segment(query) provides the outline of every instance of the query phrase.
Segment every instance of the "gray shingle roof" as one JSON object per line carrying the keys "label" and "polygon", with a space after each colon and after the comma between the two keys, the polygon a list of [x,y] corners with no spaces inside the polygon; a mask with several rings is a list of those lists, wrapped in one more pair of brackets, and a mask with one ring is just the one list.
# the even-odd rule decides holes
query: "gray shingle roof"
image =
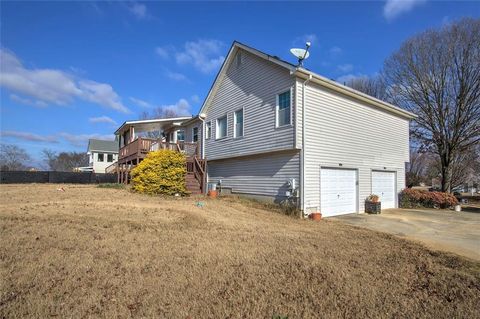
{"label": "gray shingle roof", "polygon": [[114,152],[118,153],[118,141],[99,140],[97,139],[90,139],[89,142],[88,147],[88,151],[97,151]]}

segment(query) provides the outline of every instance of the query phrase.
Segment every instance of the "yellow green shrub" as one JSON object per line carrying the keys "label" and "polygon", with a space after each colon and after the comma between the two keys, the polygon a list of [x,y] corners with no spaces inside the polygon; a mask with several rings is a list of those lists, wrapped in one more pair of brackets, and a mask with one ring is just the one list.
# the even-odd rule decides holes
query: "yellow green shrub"
{"label": "yellow green shrub", "polygon": [[182,194],[186,193],[185,179],[186,171],[186,160],[185,155],[175,151],[169,150],[158,150],[160,151],[150,152],[144,160],[131,171],[131,176],[132,188],[140,193],[173,195],[177,193]]}

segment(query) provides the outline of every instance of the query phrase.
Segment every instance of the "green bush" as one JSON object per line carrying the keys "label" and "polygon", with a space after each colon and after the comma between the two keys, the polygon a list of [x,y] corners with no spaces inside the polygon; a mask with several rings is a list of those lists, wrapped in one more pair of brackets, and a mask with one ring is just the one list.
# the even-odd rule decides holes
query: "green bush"
{"label": "green bush", "polygon": [[132,189],[138,192],[148,194],[156,194],[173,195],[178,193],[182,195],[186,193],[185,177],[186,173],[186,160],[185,155],[175,151],[169,150],[158,150],[160,151],[150,152],[144,160],[134,168],[131,172]]}
{"label": "green bush", "polygon": [[458,201],[453,194],[442,192],[432,192],[421,190],[417,190],[409,188],[402,191],[400,195],[400,207],[405,208],[417,208],[421,207],[432,208],[447,208],[452,207],[458,204]]}

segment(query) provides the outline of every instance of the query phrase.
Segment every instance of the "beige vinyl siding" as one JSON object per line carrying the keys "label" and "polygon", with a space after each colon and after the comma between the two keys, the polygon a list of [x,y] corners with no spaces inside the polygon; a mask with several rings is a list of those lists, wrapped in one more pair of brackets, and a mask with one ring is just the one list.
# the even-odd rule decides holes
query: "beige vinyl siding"
{"label": "beige vinyl siding", "polygon": [[296,107],[295,120],[295,148],[300,149],[302,148],[302,98],[303,94],[302,89],[303,82],[299,79],[297,79],[295,83],[295,103]]}
{"label": "beige vinyl siding", "polygon": [[[206,122],[211,121],[212,125],[212,138],[206,141],[206,157],[211,160],[291,149],[295,148],[294,135],[295,81],[288,69],[279,66],[240,49],[232,59],[232,63],[228,66],[224,77],[220,80],[220,84],[206,110],[207,115]],[[281,93],[287,90],[291,90],[292,101],[291,105],[292,117],[292,125],[275,129],[276,103],[276,94]],[[243,108],[244,115],[244,136],[234,140],[234,112]],[[227,115],[227,138],[216,140],[216,119]],[[241,63],[237,64],[237,53],[241,52]]]}
{"label": "beige vinyl siding", "polygon": [[287,183],[290,178],[295,178],[298,182],[299,178],[299,152],[295,150],[290,151],[274,152],[266,154],[211,161],[208,162],[208,168],[209,182],[217,183],[221,178],[223,187],[230,188],[234,193],[238,193],[269,196],[273,199],[281,199],[285,198],[285,193],[288,189]]}
{"label": "beige vinyl siding", "polygon": [[409,120],[357,101],[315,84],[309,83],[306,90],[305,175],[305,208],[320,208],[320,167],[343,168],[358,169],[358,207],[360,212],[364,212],[364,200],[371,192],[371,170],[395,171],[397,178],[397,193],[405,187],[405,164],[409,159]]}

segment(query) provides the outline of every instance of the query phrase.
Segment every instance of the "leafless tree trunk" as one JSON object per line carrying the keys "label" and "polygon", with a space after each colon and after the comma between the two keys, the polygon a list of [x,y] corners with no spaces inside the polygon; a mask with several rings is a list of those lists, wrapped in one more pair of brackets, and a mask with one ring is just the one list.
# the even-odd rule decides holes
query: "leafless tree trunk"
{"label": "leafless tree trunk", "polygon": [[15,145],[5,144],[0,144],[0,162],[1,170],[8,170],[13,171],[24,170],[27,168],[26,163],[31,159],[27,152],[23,149]]}
{"label": "leafless tree trunk", "polygon": [[398,105],[418,115],[413,126],[413,134],[425,147],[429,148],[438,155],[440,160],[442,181],[441,186],[443,191],[451,191],[452,179],[456,157],[474,148],[480,141],[480,19],[464,19],[438,30],[431,30],[420,34],[406,41],[397,52],[390,57],[385,63],[383,77],[388,88],[387,92],[393,101]]}

